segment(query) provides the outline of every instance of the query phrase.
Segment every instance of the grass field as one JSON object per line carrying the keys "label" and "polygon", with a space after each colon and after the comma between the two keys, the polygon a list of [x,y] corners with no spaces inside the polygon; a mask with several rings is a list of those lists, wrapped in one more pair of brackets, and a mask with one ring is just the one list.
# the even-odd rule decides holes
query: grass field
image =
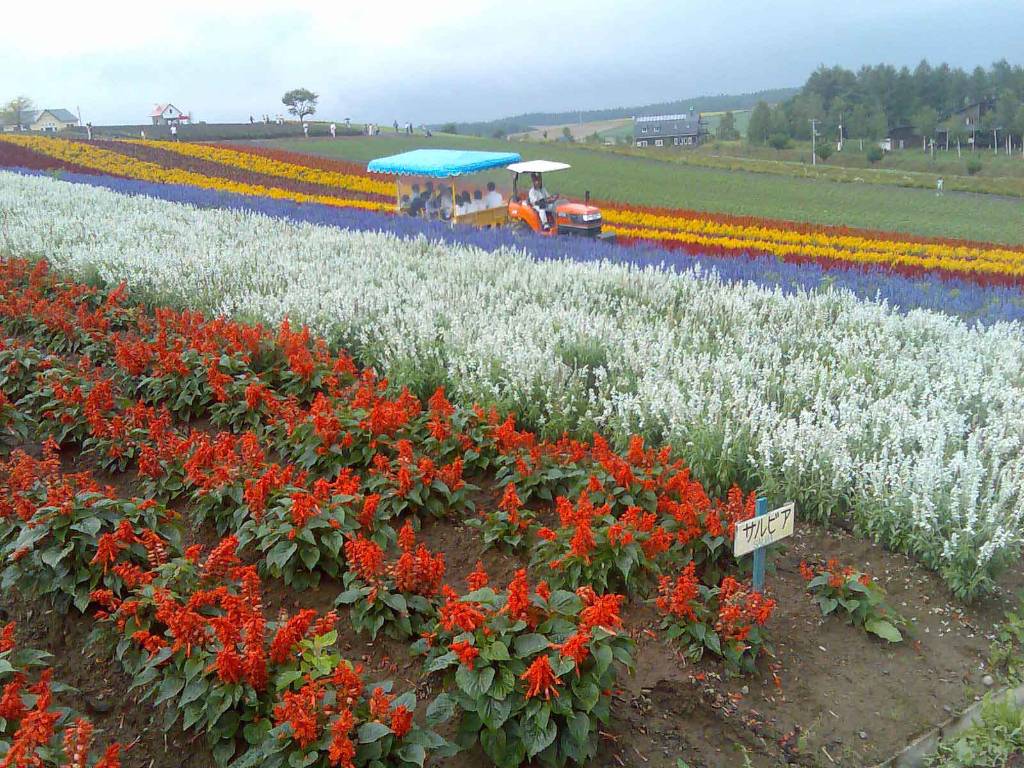
{"label": "grass field", "polygon": [[526,159],[544,158],[572,163],[573,170],[549,180],[549,190],[580,197],[588,188],[595,198],[691,209],[902,232],[1009,243],[1024,242],[1024,206],[1019,199],[951,192],[939,198],[930,190],[866,183],[837,183],[823,179],[695,166],[671,160],[684,153],[667,153],[665,159],[629,155],[556,143],[536,144],[440,135],[431,138],[383,136],[331,140],[309,139],[267,141],[264,145],[364,163],[374,158],[420,147],[516,150]]}

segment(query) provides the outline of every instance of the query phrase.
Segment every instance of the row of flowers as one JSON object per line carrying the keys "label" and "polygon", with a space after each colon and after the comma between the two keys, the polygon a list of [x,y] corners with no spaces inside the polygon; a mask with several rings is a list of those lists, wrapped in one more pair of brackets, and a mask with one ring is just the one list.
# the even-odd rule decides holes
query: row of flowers
{"label": "row of flowers", "polygon": [[20,135],[0,135],[0,143],[6,142],[68,164],[73,169],[85,168],[99,173],[161,183],[187,185],[205,189],[300,202],[377,211],[391,210],[394,205],[377,200],[358,199],[350,196],[323,193],[298,192],[283,188],[275,183],[265,184],[254,183],[200,173],[133,157],[128,154],[88,142]]}
{"label": "row of flowers", "polygon": [[[635,437],[622,455],[600,439],[544,441],[493,411],[453,406],[439,390],[425,403],[356,368],[351,359],[285,323],[275,331],[161,309],[151,316],[127,301],[123,287],[108,293],[58,280],[45,265],[14,261],[2,265],[0,316],[9,338],[0,353],[4,427],[24,433],[14,416],[28,417],[45,448],[41,460],[18,452],[0,468],[4,491],[0,498],[0,578],[28,598],[48,599],[64,610],[94,607],[112,654],[157,704],[168,703],[185,727],[205,731],[217,762],[242,766],[326,763],[332,765],[422,765],[427,753],[446,754],[451,746],[411,720],[415,698],[370,685],[336,651],[338,615],[302,611],[273,623],[264,618],[261,579],[271,577],[302,588],[323,574],[345,578],[337,603],[358,631],[419,639],[427,673],[444,672],[447,690],[427,710],[428,725],[457,714],[460,745],[479,744],[497,765],[515,766],[534,757],[556,766],[593,756],[618,670],[631,666],[631,644],[619,612],[628,594],[642,594],[661,576],[663,596],[655,601],[668,629],[702,624],[683,645],[695,654],[708,650],[737,669],[751,669],[775,604],[737,579],[727,540],[735,523],[752,514],[753,498],[734,489],[721,503],[710,500],[668,448],[655,451]],[[492,476],[505,489],[494,510],[478,510],[485,542],[530,551],[549,579],[532,583],[525,568],[500,590],[479,565],[461,594],[445,583],[445,559],[418,542],[415,527],[425,517],[469,514],[463,468]],[[87,473],[63,475],[57,453],[61,447],[75,447],[106,472],[136,471],[148,499],[123,500]],[[182,545],[183,520],[163,502],[186,506],[192,523],[210,520],[228,535],[210,551]],[[230,431],[189,428],[198,417]],[[687,561],[671,597],[665,583]],[[697,595],[685,593],[693,579],[701,582]]]}
{"label": "row of flowers", "polygon": [[[1017,557],[1021,535],[1021,428],[1019,360],[1024,356],[1019,326],[972,327],[932,312],[902,315],[839,290],[780,292],[695,271],[680,273],[600,262],[575,264],[499,248],[487,251],[457,244],[283,222],[238,211],[200,210],[44,179],[7,175],[0,191],[0,209],[7,213],[6,242],[13,253],[49,253],[57,266],[113,284],[124,280],[138,296],[223,314],[276,322],[290,316],[426,397],[441,384],[455,403],[484,402],[518,410],[524,422],[554,437],[566,429],[580,436],[597,426],[623,443],[635,432],[674,446],[714,494],[723,496],[731,484],[765,488],[772,497],[795,499],[807,516],[825,520],[846,515],[862,533],[914,555],[942,574],[962,597],[984,593],[998,572]],[[170,252],[190,254],[188,259],[163,259]]]}
{"label": "row of flowers", "polygon": [[230,166],[259,174],[295,180],[360,192],[364,192],[393,197],[395,191],[393,182],[379,180],[367,174],[344,173],[333,170],[313,168],[253,152],[246,152],[214,145],[174,142],[130,140],[134,143]]}
{"label": "row of flowers", "polygon": [[[601,204],[607,228],[628,242],[648,243],[695,252],[753,253],[787,259],[809,259],[825,265],[878,266],[907,274],[928,273],[1018,285],[1024,277],[1022,249],[994,244],[892,235],[885,233],[799,225],[749,217],[734,217],[614,203]],[[346,164],[321,161],[263,148],[228,148],[214,145],[138,140],[110,142],[87,142],[35,137],[5,137],[22,147],[69,164],[69,170],[88,169],[143,180],[183,184],[308,203],[355,207],[386,212],[392,212],[393,184]],[[39,167],[39,161],[24,161],[23,167]]]}

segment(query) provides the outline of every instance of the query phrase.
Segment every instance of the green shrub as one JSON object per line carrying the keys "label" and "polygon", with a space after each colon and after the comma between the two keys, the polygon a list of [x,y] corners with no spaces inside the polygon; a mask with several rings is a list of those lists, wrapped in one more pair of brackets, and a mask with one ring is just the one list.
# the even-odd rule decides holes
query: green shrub
{"label": "green shrub", "polygon": [[882,160],[884,156],[883,150],[878,145],[874,145],[869,147],[866,153],[866,158],[870,164],[876,164]]}
{"label": "green shrub", "polygon": [[965,168],[968,175],[973,176],[979,173],[983,168],[980,158],[972,157],[965,162]]}

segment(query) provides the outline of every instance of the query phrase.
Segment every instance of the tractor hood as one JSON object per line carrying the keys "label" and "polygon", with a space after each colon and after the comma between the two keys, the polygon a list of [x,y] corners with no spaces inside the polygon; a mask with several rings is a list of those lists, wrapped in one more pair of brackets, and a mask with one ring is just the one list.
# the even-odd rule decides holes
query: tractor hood
{"label": "tractor hood", "polygon": [[564,214],[569,216],[576,215],[591,215],[595,214],[600,215],[600,210],[596,207],[580,203],[569,202],[560,204],[556,207],[556,212],[560,215]]}

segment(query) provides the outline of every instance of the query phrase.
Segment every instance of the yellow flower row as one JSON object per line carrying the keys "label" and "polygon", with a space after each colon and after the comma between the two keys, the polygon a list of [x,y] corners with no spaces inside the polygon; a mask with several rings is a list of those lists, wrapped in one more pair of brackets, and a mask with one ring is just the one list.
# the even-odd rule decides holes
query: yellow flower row
{"label": "yellow flower row", "polygon": [[134,139],[130,142],[224,165],[255,173],[360,192],[393,196],[395,189],[393,184],[379,181],[370,177],[318,169],[281,161],[260,155],[214,146],[183,142],[171,142]]}
{"label": "yellow flower row", "polygon": [[347,207],[378,211],[393,210],[394,204],[372,201],[347,199],[325,195],[316,195],[294,192],[278,188],[238,182],[179,169],[172,169],[88,144],[61,139],[16,135],[2,135],[0,139],[65,162],[92,169],[104,173],[150,182],[185,185],[246,195],[283,199],[304,203],[315,203],[339,207]]}
{"label": "yellow flower row", "polygon": [[[989,263],[1018,266],[1024,261],[1024,253],[1020,249],[1004,248],[981,248],[933,243],[879,239],[849,235],[832,235],[826,232],[802,232],[778,228],[723,223],[708,219],[689,219],[629,210],[611,208],[603,211],[604,221],[608,224],[639,229],[685,233],[686,237],[670,238],[679,240],[697,237],[728,238],[743,241],[748,248],[760,247],[753,244],[767,242],[776,247],[784,247],[787,254],[796,251],[810,254],[817,249],[838,250],[862,254],[857,259],[898,263],[900,259],[915,257],[925,260],[936,259],[969,263],[980,260]],[[867,259],[866,254],[876,254],[878,258]]]}
{"label": "yellow flower row", "polygon": [[876,251],[856,250],[816,245],[806,245],[798,248],[766,238],[744,238],[725,235],[710,235],[635,227],[609,226],[605,228],[619,236],[647,240],[674,241],[693,245],[771,254],[782,257],[796,253],[816,259],[831,259],[864,264],[876,264],[888,266],[902,266],[932,270],[990,273],[1019,277],[1024,275],[1024,259],[1018,258],[1014,263],[998,258],[987,258],[991,251],[979,250],[973,259],[924,255],[895,251],[884,253]]}

